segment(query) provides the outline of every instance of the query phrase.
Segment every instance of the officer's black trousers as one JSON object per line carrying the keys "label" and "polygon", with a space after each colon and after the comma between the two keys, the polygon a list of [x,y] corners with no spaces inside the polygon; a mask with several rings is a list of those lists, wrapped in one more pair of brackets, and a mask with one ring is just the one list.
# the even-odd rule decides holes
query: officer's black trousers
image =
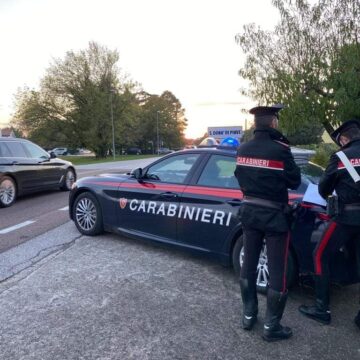
{"label": "officer's black trousers", "polygon": [[359,258],[360,246],[360,226],[354,226],[342,224],[331,221],[324,232],[321,239],[318,243],[313,253],[314,265],[315,274],[321,276],[329,276],[329,265],[332,255],[348,242],[349,240],[354,239],[357,250],[357,254]]}
{"label": "officer's black trousers", "polygon": [[269,276],[269,287],[274,290],[280,292],[286,292],[286,273],[289,242],[289,233],[285,233],[265,232],[254,228],[244,227],[244,260],[241,269],[241,278],[246,279],[250,282],[256,282],[258,262],[264,238],[266,242]]}

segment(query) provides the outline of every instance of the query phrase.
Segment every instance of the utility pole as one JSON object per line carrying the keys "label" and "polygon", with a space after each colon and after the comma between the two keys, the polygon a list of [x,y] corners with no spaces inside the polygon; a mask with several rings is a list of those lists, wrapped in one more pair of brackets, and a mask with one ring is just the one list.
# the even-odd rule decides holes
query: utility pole
{"label": "utility pole", "polygon": [[113,103],[112,98],[113,94],[115,91],[114,89],[110,89],[110,108],[111,114],[112,132],[112,138],[113,156],[114,161],[115,159],[115,135],[114,126],[113,109]]}
{"label": "utility pole", "polygon": [[157,153],[159,156],[159,112],[161,111],[157,110]]}

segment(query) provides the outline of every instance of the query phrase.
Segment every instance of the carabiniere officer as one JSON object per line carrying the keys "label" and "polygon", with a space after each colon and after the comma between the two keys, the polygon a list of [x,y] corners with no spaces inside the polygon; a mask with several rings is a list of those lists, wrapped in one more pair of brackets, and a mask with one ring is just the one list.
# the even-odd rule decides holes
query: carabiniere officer
{"label": "carabiniere officer", "polygon": [[[319,194],[325,199],[335,191],[338,197],[338,203],[339,213],[334,215],[328,225],[314,251],[313,255],[315,275],[315,304],[311,306],[301,305],[298,310],[304,315],[323,324],[330,324],[331,320],[331,315],[329,305],[329,263],[334,254],[344,245],[351,240],[355,241],[358,263],[357,265],[359,269],[360,255],[360,176],[360,121],[356,119],[352,119],[345,122],[331,134],[332,139],[341,147],[341,150],[345,156],[345,159],[340,159],[337,152],[332,155],[324,174],[319,183]],[[354,320],[360,330],[360,310]],[[346,166],[347,160],[352,166],[352,176]]]}
{"label": "carabiniere officer", "polygon": [[263,332],[263,339],[267,341],[274,341],[286,339],[292,336],[292,330],[288,327],[283,327],[280,323],[284,310],[287,298],[286,275],[290,225],[288,210],[288,188],[297,189],[301,182],[300,168],[295,164],[289,145],[289,141],[277,130],[278,124],[278,113],[284,107],[280,104],[272,106],[259,106],[251,109],[250,113],[255,116],[255,123],[254,138],[248,142],[241,145],[238,149],[235,174],[244,195],[241,217],[244,237],[244,261],[241,269],[240,284],[243,307],[242,325],[244,329],[251,330],[257,320],[258,306],[256,283],[257,266],[264,239],[266,240],[269,272],[269,286],[267,294],[267,306]]}

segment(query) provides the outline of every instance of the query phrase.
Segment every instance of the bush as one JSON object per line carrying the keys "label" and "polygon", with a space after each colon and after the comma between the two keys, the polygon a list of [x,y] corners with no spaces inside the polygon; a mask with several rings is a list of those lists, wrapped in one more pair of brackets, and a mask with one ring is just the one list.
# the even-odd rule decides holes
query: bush
{"label": "bush", "polygon": [[309,160],[323,167],[326,167],[333,152],[337,151],[339,149],[337,145],[333,143],[323,143],[319,144],[315,144],[299,146],[299,147],[314,150],[316,151],[316,154]]}

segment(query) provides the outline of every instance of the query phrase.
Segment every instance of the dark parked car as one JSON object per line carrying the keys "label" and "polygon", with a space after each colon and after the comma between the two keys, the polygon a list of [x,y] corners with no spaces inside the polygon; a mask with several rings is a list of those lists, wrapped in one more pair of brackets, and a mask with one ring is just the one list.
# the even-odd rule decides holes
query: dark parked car
{"label": "dark parked car", "polygon": [[129,147],[131,148],[127,148],[125,153],[129,155],[138,155],[142,154],[142,152],[140,148],[136,147]]}
{"label": "dark parked car", "polygon": [[25,139],[15,138],[0,137],[0,207],[7,207],[12,205],[15,201],[17,197],[27,193],[31,193],[53,188],[59,188],[62,190],[68,191],[76,180],[76,172],[74,167],[71,162],[66,161],[56,158],[56,154],[50,154],[37,145]]}
{"label": "dark parked car", "polygon": [[[231,149],[209,148],[201,148],[181,151],[163,157],[142,169],[136,169],[130,174],[109,174],[101,176],[83,178],[75,184],[70,194],[69,203],[70,216],[81,233],[87,235],[96,235],[105,230],[136,238],[167,244],[210,256],[227,265],[232,265],[239,274],[243,260],[243,242],[240,213],[243,197],[234,174],[236,159],[236,151]],[[302,202],[304,193],[310,183],[316,183],[323,170],[319,167],[310,163],[304,163],[301,155],[302,183],[298,191],[290,191],[290,203],[298,203],[296,220],[291,235],[291,243],[288,259],[288,286],[294,284],[300,276],[308,276],[313,270],[312,252],[329,219],[323,207]],[[332,280],[342,283],[353,283],[359,280],[356,271],[355,253],[350,246],[339,251],[332,264]],[[268,281],[266,246],[264,245],[258,267],[258,288],[265,291]]]}

